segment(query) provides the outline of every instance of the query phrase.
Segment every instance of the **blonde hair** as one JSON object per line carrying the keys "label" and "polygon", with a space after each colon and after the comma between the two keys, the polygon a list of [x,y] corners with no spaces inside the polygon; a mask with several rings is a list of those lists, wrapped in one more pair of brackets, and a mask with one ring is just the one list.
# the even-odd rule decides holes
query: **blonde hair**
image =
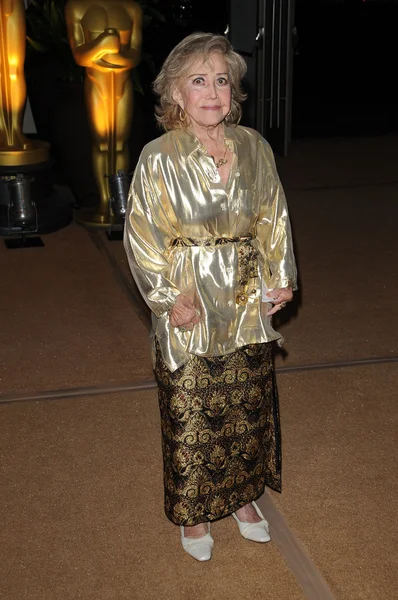
{"label": "blonde hair", "polygon": [[167,130],[186,127],[186,122],[180,119],[181,109],[173,98],[173,93],[179,80],[189,68],[196,59],[200,58],[206,61],[212,54],[217,52],[222,55],[227,65],[231,88],[231,108],[224,120],[225,125],[238,124],[242,114],[241,102],[247,99],[241,88],[241,81],[245,74],[247,69],[246,63],[242,57],[234,51],[229,41],[223,36],[214,34],[197,32],[186,37],[173,49],[165,61],[160,72],[154,82],[153,89],[159,97],[159,104],[156,108],[156,118],[160,126]]}

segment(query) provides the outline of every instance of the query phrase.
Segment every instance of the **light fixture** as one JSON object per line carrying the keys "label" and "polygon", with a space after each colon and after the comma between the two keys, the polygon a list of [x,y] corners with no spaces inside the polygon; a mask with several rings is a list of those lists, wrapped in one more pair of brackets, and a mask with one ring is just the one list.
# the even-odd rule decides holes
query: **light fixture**
{"label": "light fixture", "polygon": [[[122,239],[124,222],[125,218],[130,180],[130,176],[120,169],[116,174],[105,176],[108,178],[110,191],[110,198],[109,202],[110,208],[110,226],[107,234],[109,240],[118,240]],[[114,223],[114,219],[118,220],[120,223]]]}
{"label": "light fixture", "polygon": [[9,235],[14,237],[4,240],[8,249],[27,247],[40,246],[44,245],[40,237],[30,237],[26,238],[24,234],[30,234],[38,231],[38,215],[35,203],[32,199],[31,194],[31,184],[32,178],[21,174],[16,174],[15,176],[7,178],[7,185],[9,198],[7,207],[8,211],[8,225]]}
{"label": "light fixture", "polygon": [[21,174],[17,174],[14,178],[10,178],[7,185],[9,194],[8,215],[8,219],[10,234],[16,228],[24,232],[37,232],[38,228],[38,219],[36,207],[34,202],[31,198],[31,188],[30,190],[31,179]]}

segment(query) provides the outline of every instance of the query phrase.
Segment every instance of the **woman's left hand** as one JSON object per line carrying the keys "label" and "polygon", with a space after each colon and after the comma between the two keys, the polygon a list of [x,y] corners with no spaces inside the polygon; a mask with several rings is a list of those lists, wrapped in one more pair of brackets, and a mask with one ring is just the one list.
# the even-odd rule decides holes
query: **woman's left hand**
{"label": "woman's left hand", "polygon": [[284,288],[275,288],[269,291],[267,295],[269,302],[275,305],[267,312],[268,316],[270,316],[277,312],[286,306],[286,303],[291,301],[293,298],[293,291],[291,287]]}

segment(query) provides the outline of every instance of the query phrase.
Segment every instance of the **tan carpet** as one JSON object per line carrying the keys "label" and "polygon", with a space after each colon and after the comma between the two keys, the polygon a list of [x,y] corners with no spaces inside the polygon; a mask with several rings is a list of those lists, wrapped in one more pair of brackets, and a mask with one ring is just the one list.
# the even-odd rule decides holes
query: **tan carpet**
{"label": "tan carpet", "polygon": [[398,274],[394,266],[398,259],[398,237],[396,233],[398,218],[398,184],[380,187],[375,185],[366,187],[332,190],[291,191],[289,195],[291,217],[297,242],[296,246],[300,275],[300,289],[293,306],[287,308],[281,318],[293,317],[280,330],[286,338],[285,348],[288,353],[287,359],[278,361],[278,366],[361,359],[361,358],[398,356],[397,328],[392,325],[398,322]]}
{"label": "tan carpet", "polygon": [[3,266],[3,273],[0,282],[2,342],[0,350],[0,385],[2,393],[97,385],[150,377],[152,373],[147,331],[138,318],[128,298],[119,286],[108,263],[81,226],[73,225],[54,233],[42,237],[46,247],[10,251],[0,242],[0,261]]}
{"label": "tan carpet", "polygon": [[[178,530],[163,516],[161,458],[157,400],[153,392],[64,401],[0,405],[2,476],[0,511],[3,524],[1,569],[3,597],[11,600],[23,598],[85,599],[152,598],[236,598],[269,597],[289,600],[304,597],[274,545],[260,546],[242,541],[231,518],[217,523],[212,529],[217,542],[213,561],[205,566],[194,563],[179,547]],[[395,566],[398,528],[396,509],[397,478],[395,460],[397,420],[395,387],[397,365],[283,375],[279,377],[283,428],[284,488],[282,496],[271,494],[338,600],[393,600],[398,582]],[[203,593],[204,572],[209,591]]]}
{"label": "tan carpet", "polygon": [[257,598],[277,598],[281,600],[305,600],[301,590],[273,543],[262,546],[247,542],[241,538],[231,517],[216,523],[212,529],[216,542],[213,560],[205,566],[195,562],[180,549],[179,529],[165,519],[162,506],[162,472],[157,398],[153,392],[134,394],[65,401],[0,405],[0,424],[2,487],[0,499],[0,516],[2,523],[0,573],[0,596],[10,600],[76,600],[99,600],[204,599],[237,600]]}
{"label": "tan carpet", "polygon": [[281,398],[283,432],[284,486],[282,495],[272,494],[273,498],[302,542],[338,600],[396,600],[398,584],[397,556],[398,536],[397,496],[398,492],[397,449],[398,416],[396,387],[398,368],[397,364],[342,369],[332,371],[285,374],[278,379]]}

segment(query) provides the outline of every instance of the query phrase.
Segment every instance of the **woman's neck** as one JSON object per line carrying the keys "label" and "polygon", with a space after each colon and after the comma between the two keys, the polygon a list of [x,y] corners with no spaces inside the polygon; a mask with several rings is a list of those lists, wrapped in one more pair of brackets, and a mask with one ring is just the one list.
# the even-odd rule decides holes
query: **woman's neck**
{"label": "woman's neck", "polygon": [[224,144],[224,127],[223,122],[214,127],[202,127],[196,124],[188,128],[199,140],[205,147],[211,146],[214,147],[220,146]]}

